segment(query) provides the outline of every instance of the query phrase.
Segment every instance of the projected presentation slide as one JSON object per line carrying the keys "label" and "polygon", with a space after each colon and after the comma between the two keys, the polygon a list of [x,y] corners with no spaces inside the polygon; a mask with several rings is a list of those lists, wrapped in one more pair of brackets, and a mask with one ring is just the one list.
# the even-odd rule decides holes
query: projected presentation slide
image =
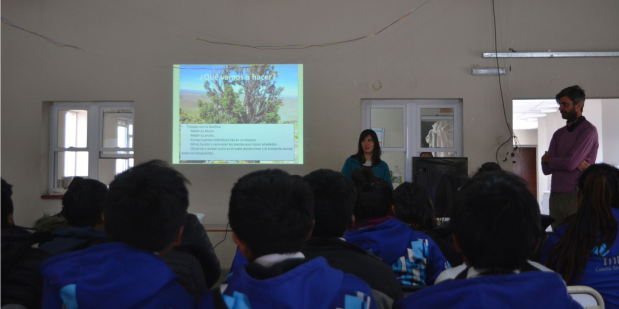
{"label": "projected presentation slide", "polygon": [[303,164],[303,66],[299,64],[230,64],[226,65],[173,65],[173,163],[178,164]]}

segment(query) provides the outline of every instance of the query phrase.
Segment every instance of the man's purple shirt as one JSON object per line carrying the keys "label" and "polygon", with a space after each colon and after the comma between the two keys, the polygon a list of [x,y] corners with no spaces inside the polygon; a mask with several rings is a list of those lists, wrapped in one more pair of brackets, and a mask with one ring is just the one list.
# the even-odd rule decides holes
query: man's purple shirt
{"label": "man's purple shirt", "polygon": [[576,186],[577,180],[582,172],[577,168],[586,157],[590,159],[589,163],[594,164],[596,160],[598,148],[599,147],[597,130],[595,126],[585,119],[571,132],[569,132],[567,126],[560,128],[553,134],[548,151],[550,159],[548,164],[542,163],[542,170],[545,176],[552,174],[551,187],[551,192],[555,192],[576,193]]}

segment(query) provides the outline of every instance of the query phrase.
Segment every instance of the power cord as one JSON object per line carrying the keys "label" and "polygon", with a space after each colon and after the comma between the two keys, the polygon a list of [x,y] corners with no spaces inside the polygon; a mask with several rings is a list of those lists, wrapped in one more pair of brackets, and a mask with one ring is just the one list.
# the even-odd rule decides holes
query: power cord
{"label": "power cord", "polygon": [[224,237],[224,239],[217,243],[213,248],[213,249],[217,248],[217,246],[225,241],[227,236],[228,229],[229,223],[227,223],[225,232]]}
{"label": "power cord", "polygon": [[[510,134],[509,138],[498,147],[495,155],[495,159],[498,165],[499,163],[498,154],[501,148],[510,141],[511,141],[514,135],[513,131],[509,123],[507,118],[501,81],[501,75],[497,73],[499,85],[502,103],[505,122]],[[498,52],[497,35],[496,19],[495,4],[495,0],[493,0],[492,3],[494,30],[495,55],[497,71],[499,68]],[[507,161],[508,152],[503,162]]]}

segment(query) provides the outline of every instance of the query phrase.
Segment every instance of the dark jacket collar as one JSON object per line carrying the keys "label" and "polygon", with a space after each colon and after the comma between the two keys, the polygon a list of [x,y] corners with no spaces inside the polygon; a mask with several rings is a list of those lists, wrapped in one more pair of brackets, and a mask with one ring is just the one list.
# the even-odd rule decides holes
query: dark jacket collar
{"label": "dark jacket collar", "polygon": [[587,119],[583,116],[582,116],[577,120],[570,126],[565,125],[568,131],[568,132],[572,132],[582,123]]}

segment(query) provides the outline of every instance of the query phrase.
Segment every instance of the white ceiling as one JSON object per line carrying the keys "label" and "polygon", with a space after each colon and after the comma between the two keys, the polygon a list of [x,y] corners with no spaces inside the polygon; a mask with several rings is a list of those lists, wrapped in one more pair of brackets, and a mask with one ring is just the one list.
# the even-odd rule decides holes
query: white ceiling
{"label": "white ceiling", "polygon": [[555,100],[513,100],[513,130],[520,130],[537,129],[538,125],[537,118],[545,117],[547,113],[554,112],[558,112],[558,105]]}

